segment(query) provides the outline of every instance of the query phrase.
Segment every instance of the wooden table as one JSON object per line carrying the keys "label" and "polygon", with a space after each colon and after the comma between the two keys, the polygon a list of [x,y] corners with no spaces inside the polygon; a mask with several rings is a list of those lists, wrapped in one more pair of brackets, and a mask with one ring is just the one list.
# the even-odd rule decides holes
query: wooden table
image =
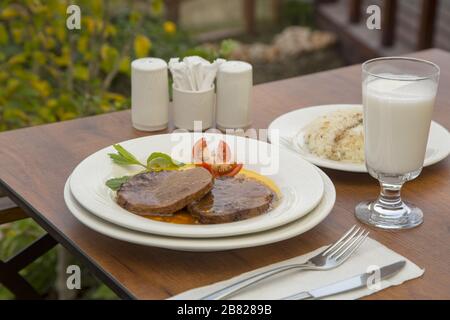
{"label": "wooden table", "polygon": [[[360,200],[376,197],[379,191],[377,182],[368,175],[325,170],[335,184],[337,191],[337,201],[331,214],[319,225],[305,234],[279,243],[253,248],[211,253],[194,253],[173,251],[130,244],[103,236],[83,226],[70,214],[63,201],[63,189],[66,179],[77,164],[88,155],[104,147],[120,141],[146,135],[131,128],[130,111],[125,111],[70,121],[1,133],[0,138],[0,187],[54,238],[79,258],[99,277],[123,298],[156,299],[165,298],[192,288],[216,282],[265,265],[300,255],[331,242],[357,221],[354,215],[354,207]],[[425,276],[371,295],[368,299],[450,299],[450,157],[435,165],[425,168],[419,178],[405,185],[403,195],[424,210],[425,223],[416,229],[398,232],[372,230],[372,237],[426,269]],[[255,128],[265,128],[276,117],[295,108],[323,104],[361,102],[361,88],[360,65],[330,71],[256,86],[253,97],[253,118]],[[439,50],[428,50],[414,55],[435,62],[442,67],[441,84],[433,119],[450,129],[450,53]]]}

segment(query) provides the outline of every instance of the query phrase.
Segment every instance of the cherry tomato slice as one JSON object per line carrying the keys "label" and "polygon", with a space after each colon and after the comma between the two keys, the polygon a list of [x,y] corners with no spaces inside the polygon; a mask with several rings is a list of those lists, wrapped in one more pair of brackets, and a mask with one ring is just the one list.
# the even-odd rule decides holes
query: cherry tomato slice
{"label": "cherry tomato slice", "polygon": [[223,176],[233,177],[237,174],[239,173],[243,166],[243,164],[233,164],[233,167],[231,171],[230,171],[226,174]]}
{"label": "cherry tomato slice", "polygon": [[216,164],[229,163],[231,159],[231,150],[229,146],[225,141],[221,140],[216,148],[215,161]]}
{"label": "cherry tomato slice", "polygon": [[218,146],[214,155],[211,154],[208,148],[206,140],[204,138],[200,138],[194,145],[192,152],[194,164],[198,166],[201,166],[207,170],[215,177],[225,176],[232,177],[234,176],[242,169],[243,165],[235,163],[230,163],[231,155],[231,149],[225,141],[221,140]]}
{"label": "cherry tomato slice", "polygon": [[211,174],[213,170],[212,171],[212,166],[208,163],[202,162],[204,163],[202,163],[197,166],[200,166],[204,168],[210,172]]}
{"label": "cherry tomato slice", "polygon": [[194,145],[192,150],[193,162],[196,164],[201,164],[209,161],[210,157],[210,153],[207,144],[206,140],[204,138],[200,138]]}

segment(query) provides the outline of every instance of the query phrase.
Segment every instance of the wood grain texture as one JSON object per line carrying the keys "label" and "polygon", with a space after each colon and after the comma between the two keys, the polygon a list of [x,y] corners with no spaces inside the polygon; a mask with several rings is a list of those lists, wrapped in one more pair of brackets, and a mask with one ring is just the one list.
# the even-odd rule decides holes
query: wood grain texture
{"label": "wood grain texture", "polygon": [[[162,299],[189,289],[222,280],[256,268],[303,254],[333,241],[357,221],[354,216],[354,207],[359,201],[375,197],[379,191],[377,182],[366,174],[359,174],[325,170],[335,184],[337,192],[336,205],[327,219],[311,231],[289,240],[261,247],[212,253],[196,253],[180,252],[129,244],[100,235],[78,223],[65,206],[63,198],[63,188],[68,175],[81,160],[99,149],[120,141],[146,135],[131,128],[130,111],[126,111],[70,121],[1,133],[0,138],[0,186],[56,239],[73,252],[84,258],[102,279],[113,279],[117,285],[110,285],[124,297],[126,292],[139,299]],[[413,230],[398,232],[372,230],[371,236],[385,245],[410,259],[426,270],[423,277],[372,295],[367,299],[450,299],[450,159],[448,158],[438,164],[425,168],[418,179],[405,185],[403,196],[423,209],[425,216],[424,224]],[[361,103],[361,86],[360,65],[256,86],[253,93],[253,118],[255,128],[266,128],[273,119],[282,114],[300,107],[336,103]],[[433,119],[450,129],[450,53],[439,50],[428,50],[414,55],[433,61],[441,66],[441,84]]]}

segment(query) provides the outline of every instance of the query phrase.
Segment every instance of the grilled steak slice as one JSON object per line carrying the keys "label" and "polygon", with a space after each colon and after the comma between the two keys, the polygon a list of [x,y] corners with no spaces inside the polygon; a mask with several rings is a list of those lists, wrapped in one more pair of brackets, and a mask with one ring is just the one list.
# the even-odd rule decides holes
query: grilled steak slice
{"label": "grilled steak slice", "polygon": [[134,213],[141,215],[168,215],[180,210],[190,203],[201,198],[211,190],[213,186],[213,178],[209,172],[205,169],[200,167],[190,169],[177,171],[169,171],[149,172],[138,174],[133,177],[122,185],[117,193],[117,203],[122,207]]}
{"label": "grilled steak slice", "polygon": [[213,189],[203,198],[188,205],[188,210],[193,216],[197,217],[200,223],[207,224],[213,224],[230,222],[243,220],[264,213],[268,210],[275,195],[272,190],[263,184],[253,179],[239,177],[234,178],[216,178]]}

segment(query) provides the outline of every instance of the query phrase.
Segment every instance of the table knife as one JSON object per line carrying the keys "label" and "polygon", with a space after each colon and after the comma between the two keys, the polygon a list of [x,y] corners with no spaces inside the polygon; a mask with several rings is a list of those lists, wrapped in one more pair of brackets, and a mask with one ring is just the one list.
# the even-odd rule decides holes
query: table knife
{"label": "table knife", "polygon": [[[289,296],[282,298],[282,300],[295,300],[314,299],[318,299],[329,296],[354,290],[360,288],[365,287],[370,277],[373,276],[373,272],[368,272],[340,281],[336,282],[332,284],[308,291],[302,292]],[[380,268],[380,281],[394,275],[402,269],[405,265],[407,261],[400,261]]]}

